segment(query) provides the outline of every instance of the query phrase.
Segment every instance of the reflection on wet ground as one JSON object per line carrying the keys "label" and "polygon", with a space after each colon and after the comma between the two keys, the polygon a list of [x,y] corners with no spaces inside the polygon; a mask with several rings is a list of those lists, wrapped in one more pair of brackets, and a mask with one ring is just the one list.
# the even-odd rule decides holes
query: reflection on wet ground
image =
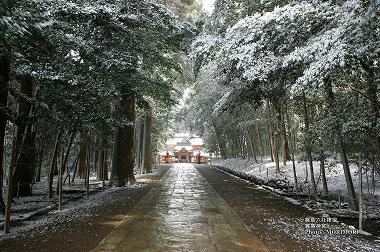
{"label": "reflection on wet ground", "polygon": [[251,234],[248,227],[235,215],[227,204],[214,190],[191,164],[175,164],[164,176],[159,184],[155,187],[143,198],[132,212],[121,225],[108,235],[98,246],[94,251],[267,251],[266,246]]}

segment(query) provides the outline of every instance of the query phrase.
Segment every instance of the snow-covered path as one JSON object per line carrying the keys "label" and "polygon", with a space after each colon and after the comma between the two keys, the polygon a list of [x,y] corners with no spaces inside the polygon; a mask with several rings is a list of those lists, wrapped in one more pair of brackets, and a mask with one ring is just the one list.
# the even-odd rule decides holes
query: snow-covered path
{"label": "snow-covered path", "polygon": [[214,190],[200,174],[192,164],[180,163],[173,166],[162,179],[161,183],[150,191],[127,217],[125,221],[105,238],[94,251],[222,251],[269,251],[265,244],[252,234],[249,229]]}

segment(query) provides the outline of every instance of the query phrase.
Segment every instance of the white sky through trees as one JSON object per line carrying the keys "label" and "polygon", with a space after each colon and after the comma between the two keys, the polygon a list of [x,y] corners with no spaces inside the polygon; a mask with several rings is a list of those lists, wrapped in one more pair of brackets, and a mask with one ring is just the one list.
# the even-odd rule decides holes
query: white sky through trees
{"label": "white sky through trees", "polygon": [[208,13],[212,13],[212,12],[214,8],[214,1],[216,0],[200,0],[200,3],[201,1],[203,7]]}

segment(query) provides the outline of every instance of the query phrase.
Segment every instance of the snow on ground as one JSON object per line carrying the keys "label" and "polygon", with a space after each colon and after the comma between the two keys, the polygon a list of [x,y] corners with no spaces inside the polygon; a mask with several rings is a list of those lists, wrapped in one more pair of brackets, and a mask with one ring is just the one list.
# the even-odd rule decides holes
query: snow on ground
{"label": "snow on ground", "polygon": [[[380,251],[380,242],[375,237],[367,236],[369,233],[364,232],[360,232],[353,227],[340,222],[328,224],[328,227],[323,229],[309,229],[305,228],[305,219],[284,218],[280,219],[276,218],[269,218],[267,221],[267,225],[274,229],[276,229],[280,232],[285,232],[292,235],[294,239],[311,242],[316,246],[318,246],[318,250],[323,251],[337,251],[341,252],[352,251],[372,251],[370,252]],[[364,235],[363,237],[360,233]]]}
{"label": "snow on ground", "polygon": [[[90,177],[90,194],[88,198],[85,195],[85,187],[84,180],[80,179],[75,180],[75,184],[67,185],[63,187],[64,191],[72,191],[72,193],[66,194],[64,192],[63,203],[63,207],[62,211],[58,211],[56,206],[58,199],[55,197],[48,199],[46,191],[46,178],[43,178],[41,182],[37,183],[34,190],[34,195],[30,197],[23,197],[19,199],[15,199],[15,202],[12,206],[12,219],[17,221],[11,222],[11,230],[9,234],[4,234],[3,229],[0,230],[0,241],[6,239],[26,236],[31,237],[35,234],[43,232],[49,226],[55,228],[59,228],[59,223],[68,222],[79,218],[86,215],[89,209],[95,208],[103,204],[109,200],[109,195],[116,191],[125,190],[128,188],[135,188],[148,185],[139,183],[134,185],[129,185],[125,187],[117,188],[111,187],[101,191],[101,181],[96,181],[96,177]],[[47,208],[48,211],[42,216],[36,219],[29,218],[24,220],[18,220],[44,208]],[[0,214],[0,221],[3,226],[4,216]],[[141,175],[137,175],[137,180]]]}
{"label": "snow on ground", "polygon": [[[53,184],[53,198],[48,198],[47,181],[47,177],[43,177],[40,182],[35,183],[33,186],[33,196],[23,197],[18,198],[14,196],[14,201],[12,204],[12,219],[17,219],[27,215],[33,211],[48,207],[58,202],[55,193],[57,180],[55,177]],[[74,183],[68,184],[68,182],[63,185],[63,202],[68,200],[82,197],[86,190],[86,188],[84,179],[76,179]],[[90,176],[90,185],[89,187],[90,193],[97,191],[101,189],[101,181],[97,181],[95,176]],[[7,191],[7,186],[5,186],[3,196],[4,199],[6,199]],[[4,222],[4,216],[0,214],[0,223]]]}
{"label": "snow on ground", "polygon": [[[357,217],[357,213],[349,209],[349,199],[344,175],[342,165],[333,159],[326,160],[326,177],[329,191],[328,195],[317,201],[311,200],[299,200],[296,195],[301,196],[305,199],[311,187],[310,180],[310,173],[307,161],[296,161],[297,180],[300,188],[300,192],[294,192],[294,179],[292,162],[288,161],[285,167],[281,161],[280,164],[280,173],[276,173],[275,162],[271,161],[269,157],[265,157],[262,163],[257,163],[252,160],[248,161],[247,159],[236,158],[221,160],[213,160],[213,165],[220,166],[257,179],[263,187],[284,195],[292,197],[287,199],[294,204],[302,205],[307,208],[319,211],[321,213],[327,212],[333,216]],[[372,185],[372,175],[370,171],[363,174],[363,190],[365,207],[364,216],[367,219],[380,219],[380,184],[379,177],[375,172],[374,187]],[[318,192],[323,192],[323,187],[320,172],[319,162],[315,161],[313,163]],[[356,165],[350,164],[351,173],[356,193],[358,193],[359,182],[358,169]],[[341,196],[341,209],[339,209],[338,194]]]}
{"label": "snow on ground", "polygon": [[[222,160],[212,160],[212,164],[218,166],[224,170],[232,173],[238,176],[260,184],[259,188],[265,188],[283,196],[288,201],[295,205],[301,205],[306,208],[315,212],[321,216],[330,218],[337,217],[343,218],[345,222],[349,220],[343,217],[357,218],[358,213],[351,210],[348,202],[346,185],[342,167],[341,165],[333,160],[326,161],[326,174],[329,192],[328,196],[318,200],[309,200],[307,191],[310,181],[310,172],[308,175],[308,183],[305,183],[306,177],[306,162],[296,162],[297,179],[303,191],[299,192],[294,191],[294,182],[292,162],[287,162],[287,165],[280,164],[280,173],[276,173],[275,163],[271,162],[270,158],[265,158],[263,163],[256,163],[252,160],[237,158]],[[267,225],[280,231],[285,231],[293,236],[297,239],[308,241],[318,245],[322,251],[380,251],[380,240],[376,236],[372,236],[366,232],[357,230],[353,225],[352,220],[356,223],[358,222],[352,218],[348,225],[339,221],[335,224],[325,229],[310,229],[312,233],[308,233],[304,219],[295,220],[293,219],[282,219],[274,218],[267,220]],[[379,223],[380,215],[380,199],[379,194],[380,188],[379,177],[375,176],[375,188],[371,188],[371,183],[369,183],[369,191],[375,189],[375,194],[368,193],[365,173],[363,179],[363,188],[366,207],[364,213],[365,221],[374,223],[372,229],[374,232],[378,232],[378,226],[374,227]],[[320,176],[319,162],[313,162],[315,175],[318,185],[318,191],[322,193],[322,180],[317,178]],[[358,174],[356,166],[351,165],[351,172],[356,191],[358,193]],[[342,196],[344,201],[339,209],[337,198],[338,190]],[[326,234],[327,231],[336,232],[353,232],[354,235],[336,233]],[[356,235],[358,231],[365,236]],[[370,173],[369,175],[369,181],[371,181]]]}
{"label": "snow on ground", "polygon": [[[264,158],[263,163],[255,163],[253,160],[249,161],[247,159],[233,158],[234,159],[218,160],[214,161],[215,165],[223,166],[231,169],[235,169],[257,177],[266,181],[271,180],[283,179],[289,181],[290,185],[294,185],[294,180],[292,162],[288,161],[286,167],[280,162],[280,173],[277,173],[275,167],[275,162],[271,162],[269,158]],[[332,160],[328,160],[326,163],[326,176],[328,184],[328,188],[331,193],[335,193],[339,190],[343,195],[347,195],[346,185],[342,165]],[[306,178],[306,169],[310,170],[306,162],[296,161],[297,178],[299,183],[304,183]],[[318,184],[318,190],[322,192],[322,181],[320,177],[320,171],[319,162],[315,161],[313,163],[315,178]],[[358,187],[358,170],[356,166],[351,164],[350,167],[354,185],[357,190]],[[365,172],[363,175],[363,191],[365,192],[372,189],[370,172],[367,173],[369,185],[367,183]],[[380,181],[376,181],[375,194],[380,196]],[[310,174],[308,171],[308,180],[310,180]],[[379,176],[374,178],[378,180]]]}

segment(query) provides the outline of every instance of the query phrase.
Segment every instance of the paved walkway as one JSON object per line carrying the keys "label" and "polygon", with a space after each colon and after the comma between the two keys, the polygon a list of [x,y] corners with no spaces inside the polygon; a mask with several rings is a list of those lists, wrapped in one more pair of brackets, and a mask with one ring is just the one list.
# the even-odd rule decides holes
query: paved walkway
{"label": "paved walkway", "polygon": [[151,190],[139,203],[131,213],[127,216],[125,221],[105,238],[93,251],[268,251],[265,244],[251,234],[249,229],[239,217],[235,215],[227,204],[214,190],[191,164],[175,164],[162,178],[161,183]]}

